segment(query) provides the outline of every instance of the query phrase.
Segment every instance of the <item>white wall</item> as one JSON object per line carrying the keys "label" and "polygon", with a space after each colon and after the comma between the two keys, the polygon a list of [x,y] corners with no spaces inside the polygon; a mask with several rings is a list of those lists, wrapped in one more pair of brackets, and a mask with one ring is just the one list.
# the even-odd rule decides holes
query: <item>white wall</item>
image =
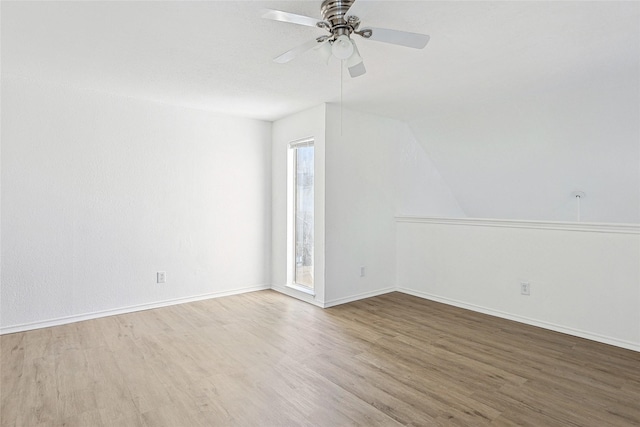
{"label": "white wall", "polygon": [[[400,290],[419,296],[640,351],[640,240],[638,232],[640,221],[640,79],[637,71],[624,68],[617,74],[597,69],[590,70],[591,80],[564,78],[547,87],[541,82],[533,82],[528,95],[514,93],[511,98],[472,103],[467,109],[421,118],[408,125],[459,204],[461,214],[434,214],[423,206],[399,214],[447,218],[405,219],[398,224],[397,245],[397,283]],[[581,222],[577,223],[578,203],[570,194],[575,190],[585,191],[586,196],[580,203]],[[532,292],[530,297],[520,296],[519,285],[522,280],[531,282]],[[465,217],[486,219],[451,219]]]}
{"label": "white wall", "polygon": [[393,140],[393,155],[390,159],[393,163],[393,174],[395,199],[394,201],[396,215],[413,216],[464,217],[467,216],[460,206],[459,202],[424,149],[416,139],[408,125],[403,124],[397,128],[397,135]]}
{"label": "white wall", "polygon": [[[401,291],[458,306],[640,351],[640,226],[635,225],[555,223],[510,221],[399,218],[397,239],[398,285]],[[531,296],[520,295],[521,281],[530,282]]]}
{"label": "white wall", "polygon": [[[340,108],[336,105],[324,104],[277,121],[273,125],[272,158],[272,284],[274,289],[324,307],[338,304],[392,290],[395,285],[395,214],[427,213],[434,215],[464,215],[452,194],[428,159],[406,124],[396,120]],[[294,289],[288,288],[287,259],[292,255],[287,253],[287,185],[287,143],[307,137],[314,137],[316,150],[315,209],[315,296],[311,297]],[[365,267],[365,277],[360,277],[360,267]]]}
{"label": "white wall", "polygon": [[526,96],[515,93],[511,99],[489,100],[483,105],[475,104],[463,111],[424,118],[410,123],[411,128],[453,192],[468,217],[487,218],[571,221],[577,220],[577,203],[571,196],[572,190],[580,190],[586,193],[581,209],[581,220],[590,222],[640,223],[640,73],[637,66],[615,75],[596,69],[590,71],[591,80],[575,83],[568,78],[558,82],[555,87],[537,90],[534,86]]}
{"label": "white wall", "polygon": [[[209,113],[63,87],[2,78],[2,228],[1,327],[6,331],[64,321],[126,309],[265,287],[270,282],[271,186],[270,122],[213,115]],[[167,271],[167,284],[156,284],[156,271]]]}
{"label": "white wall", "polygon": [[[453,196],[427,158],[405,123],[396,120],[350,110],[334,104],[327,104],[326,172],[326,305],[332,305],[389,291],[395,287],[395,216],[398,212],[411,213],[418,211],[447,215],[463,215]],[[365,277],[360,277],[361,267],[365,267]]]}
{"label": "white wall", "polygon": [[[274,122],[272,132],[272,244],[271,248],[272,258],[272,288],[323,307],[325,299],[325,115],[325,104],[315,107]],[[310,137],[314,138],[314,256],[314,297],[294,289],[285,287],[293,280],[288,271],[288,261],[292,256],[287,245],[288,239],[288,222],[287,215],[289,207],[287,201],[288,174],[287,169],[288,143]]]}

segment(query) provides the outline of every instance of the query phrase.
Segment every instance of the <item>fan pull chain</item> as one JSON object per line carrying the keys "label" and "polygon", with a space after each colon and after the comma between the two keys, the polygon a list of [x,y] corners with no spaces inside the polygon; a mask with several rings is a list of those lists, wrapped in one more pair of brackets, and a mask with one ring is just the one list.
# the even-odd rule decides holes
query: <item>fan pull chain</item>
{"label": "fan pull chain", "polygon": [[340,136],[344,135],[343,134],[343,110],[342,106],[343,102],[343,84],[344,60],[341,60],[341,64],[340,71],[341,69],[340,78]]}

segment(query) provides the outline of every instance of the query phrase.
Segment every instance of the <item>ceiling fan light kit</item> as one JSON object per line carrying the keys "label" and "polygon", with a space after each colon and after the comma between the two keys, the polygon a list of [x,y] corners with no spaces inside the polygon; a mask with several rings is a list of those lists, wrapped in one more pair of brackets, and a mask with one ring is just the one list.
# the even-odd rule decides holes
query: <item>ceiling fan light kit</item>
{"label": "ceiling fan light kit", "polygon": [[351,40],[345,35],[340,35],[333,41],[332,46],[332,54],[337,58],[343,60],[349,59],[352,55],[354,51],[354,48]]}
{"label": "ceiling fan light kit", "polygon": [[323,0],[321,7],[322,20],[310,17],[277,10],[266,9],[262,18],[301,25],[316,27],[328,31],[330,35],[321,36],[296,47],[273,59],[278,63],[287,63],[306,51],[316,48],[327,62],[333,56],[340,60],[345,61],[351,77],[357,77],[365,74],[366,70],[355,41],[350,37],[355,34],[365,39],[420,49],[424,48],[430,39],[428,35],[389,29],[368,27],[360,29],[361,20],[357,16],[348,14],[356,0]]}

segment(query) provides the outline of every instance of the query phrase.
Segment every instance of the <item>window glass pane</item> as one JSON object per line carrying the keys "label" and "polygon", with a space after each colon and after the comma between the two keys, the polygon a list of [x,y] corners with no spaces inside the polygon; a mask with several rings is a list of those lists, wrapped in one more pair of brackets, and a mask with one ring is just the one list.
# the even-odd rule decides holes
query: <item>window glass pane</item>
{"label": "window glass pane", "polygon": [[295,284],[313,288],[314,267],[313,263],[314,233],[314,146],[295,148],[295,271]]}

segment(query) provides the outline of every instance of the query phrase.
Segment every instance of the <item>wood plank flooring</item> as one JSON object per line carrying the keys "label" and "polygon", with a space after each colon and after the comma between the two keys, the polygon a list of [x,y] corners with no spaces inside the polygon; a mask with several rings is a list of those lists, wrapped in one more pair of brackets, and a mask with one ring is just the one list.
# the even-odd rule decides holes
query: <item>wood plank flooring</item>
{"label": "wood plank flooring", "polygon": [[272,291],[263,291],[116,316],[0,337],[1,363],[1,392],[0,426],[188,426],[502,426],[640,426],[640,353],[613,347],[440,304],[396,292],[324,310]]}

